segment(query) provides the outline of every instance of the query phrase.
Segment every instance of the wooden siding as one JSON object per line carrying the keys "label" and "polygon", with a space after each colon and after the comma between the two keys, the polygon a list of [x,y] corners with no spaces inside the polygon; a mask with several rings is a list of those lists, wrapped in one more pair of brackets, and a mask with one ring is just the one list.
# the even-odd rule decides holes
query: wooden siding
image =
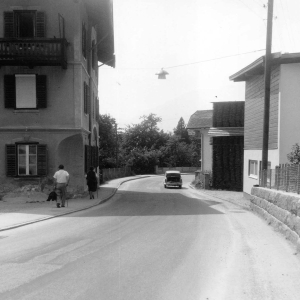
{"label": "wooden siding", "polygon": [[233,101],[231,102],[214,102],[213,105],[213,127],[244,127],[244,107],[245,103],[243,102],[237,102]]}
{"label": "wooden siding", "polygon": [[[258,75],[250,78],[246,83],[245,119],[245,127],[244,146],[246,150],[262,149],[263,131],[264,102],[264,75]],[[269,131],[269,149],[278,149],[278,110],[279,88],[280,66],[277,66],[272,69],[271,82],[270,110]]]}

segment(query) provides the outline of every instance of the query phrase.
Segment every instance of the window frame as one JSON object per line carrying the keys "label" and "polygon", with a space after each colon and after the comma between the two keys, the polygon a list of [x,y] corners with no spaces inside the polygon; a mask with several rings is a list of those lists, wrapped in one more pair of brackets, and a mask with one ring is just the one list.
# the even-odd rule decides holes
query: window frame
{"label": "window frame", "polygon": [[[48,172],[48,154],[47,145],[43,144],[39,144],[38,142],[20,142],[13,144],[6,144],[6,176],[10,177],[23,178],[31,178],[42,177],[47,176]],[[19,145],[25,145],[32,146],[32,145],[36,146],[36,175],[27,174],[23,175],[23,174],[19,175],[19,153],[18,151]]]}
{"label": "window frame", "polygon": [[[23,144],[17,144],[17,176],[21,177],[36,176],[37,176],[37,144],[25,144],[21,143]],[[20,172],[20,168],[23,166],[25,166],[26,173],[25,174],[21,174]],[[33,156],[33,154],[35,158],[35,162],[34,164],[30,163],[30,156]],[[21,164],[20,161],[20,159],[23,155],[25,158],[25,164]],[[30,147],[34,147],[33,146],[35,147],[35,152],[34,154],[30,153]],[[20,152],[22,146],[24,147],[25,145],[25,155],[21,153]],[[34,166],[34,173],[32,174],[30,174],[30,166]]]}
{"label": "window frame", "polygon": [[[254,179],[258,179],[258,160],[255,160],[249,159],[248,164],[248,175],[249,177]],[[253,164],[255,165],[254,168],[250,166]],[[253,171],[255,172],[252,172]]]}

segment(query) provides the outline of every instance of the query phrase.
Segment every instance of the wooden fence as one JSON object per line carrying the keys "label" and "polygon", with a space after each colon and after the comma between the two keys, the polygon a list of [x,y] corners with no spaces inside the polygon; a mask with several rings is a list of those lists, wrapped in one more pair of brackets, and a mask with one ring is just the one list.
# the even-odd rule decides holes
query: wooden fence
{"label": "wooden fence", "polygon": [[292,165],[286,164],[278,166],[274,169],[262,170],[261,174],[260,186],[265,187],[272,189],[280,190],[300,194],[300,165]]}
{"label": "wooden fence", "polygon": [[123,168],[114,168],[104,169],[100,170],[100,182],[102,183],[108,180],[129,176],[131,176],[132,175],[130,167],[125,167]]}

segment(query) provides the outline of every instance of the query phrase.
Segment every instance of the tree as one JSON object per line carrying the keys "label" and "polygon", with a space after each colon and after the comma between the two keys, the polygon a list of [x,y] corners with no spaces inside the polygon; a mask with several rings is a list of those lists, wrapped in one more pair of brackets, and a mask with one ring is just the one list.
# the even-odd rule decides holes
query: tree
{"label": "tree", "polygon": [[100,115],[99,126],[99,133],[100,137],[99,148],[99,164],[100,168],[111,168],[116,166],[116,151],[118,151],[117,147],[116,132],[115,127],[116,129],[116,120],[109,115]]}
{"label": "tree", "polygon": [[299,164],[300,162],[300,147],[298,143],[296,143],[296,144],[292,146],[292,150],[291,152],[287,154],[287,157],[290,163],[293,164]]}
{"label": "tree", "polygon": [[130,125],[125,129],[124,137],[122,146],[126,153],[130,153],[131,150],[135,148],[142,149],[146,148],[147,150],[154,149],[158,149],[165,144],[168,138],[168,134],[165,134],[162,130],[160,131],[157,125],[161,120],[161,118],[156,116],[156,115],[151,113],[147,116],[141,116],[142,121],[138,124]]}
{"label": "tree", "polygon": [[182,141],[184,141],[188,144],[192,143],[191,142],[190,137],[189,139],[188,131],[187,131],[185,123],[183,118],[181,117],[179,121],[178,122],[177,127],[173,130],[175,135],[179,137]]}

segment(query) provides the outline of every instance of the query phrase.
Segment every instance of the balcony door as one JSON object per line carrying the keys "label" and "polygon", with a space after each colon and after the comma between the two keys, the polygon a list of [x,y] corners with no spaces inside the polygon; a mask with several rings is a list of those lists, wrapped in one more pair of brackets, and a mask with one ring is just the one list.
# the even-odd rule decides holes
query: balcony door
{"label": "balcony door", "polygon": [[17,36],[20,38],[33,38],[35,35],[35,31],[34,33],[35,27],[35,15],[36,15],[35,11],[17,11],[15,14],[16,20],[16,24]]}
{"label": "balcony door", "polygon": [[24,10],[25,11],[18,10],[13,11],[4,12],[4,34],[5,38],[17,38],[24,39],[29,38],[27,39],[38,38],[45,38],[45,16],[44,12]]}

